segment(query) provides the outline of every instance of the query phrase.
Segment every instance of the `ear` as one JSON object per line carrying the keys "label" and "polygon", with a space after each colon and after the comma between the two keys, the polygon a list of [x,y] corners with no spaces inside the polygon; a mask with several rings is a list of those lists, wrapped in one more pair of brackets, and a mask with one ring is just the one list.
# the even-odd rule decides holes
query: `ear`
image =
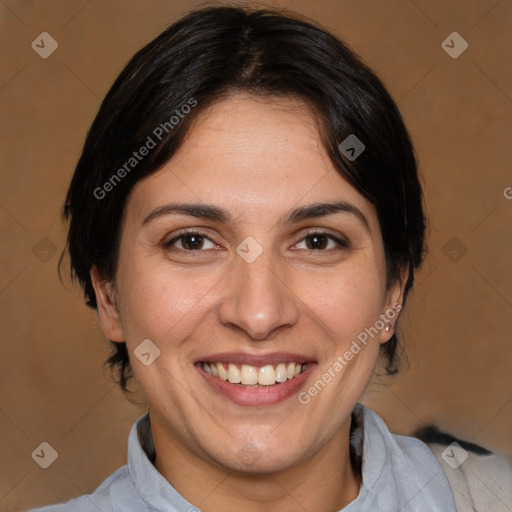
{"label": "ear", "polygon": [[380,333],[380,339],[381,343],[386,343],[394,334],[396,323],[400,314],[404,300],[404,291],[405,285],[409,276],[409,269],[404,267],[401,270],[397,279],[389,287],[387,291],[382,313],[381,318],[383,318],[385,326],[391,326],[388,332],[384,326]]}
{"label": "ear", "polygon": [[106,280],[101,274],[97,267],[93,265],[90,274],[96,297],[98,315],[103,332],[108,339],[115,342],[124,342],[124,337],[122,330],[119,312],[115,301],[115,297],[112,283]]}

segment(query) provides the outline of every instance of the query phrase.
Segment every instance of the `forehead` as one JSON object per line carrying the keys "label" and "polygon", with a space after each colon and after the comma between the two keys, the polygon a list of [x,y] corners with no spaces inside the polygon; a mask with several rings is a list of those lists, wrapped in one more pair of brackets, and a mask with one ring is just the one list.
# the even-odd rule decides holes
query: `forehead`
{"label": "forehead", "polygon": [[273,98],[257,98],[246,95],[234,95],[218,101],[198,115],[179,150],[160,170],[138,182],[129,198],[130,207],[140,217],[156,206],[175,201],[204,202],[230,208],[239,219],[257,217],[261,221],[266,217],[302,204],[326,201],[347,200],[371,216],[374,208],[334,167],[322,144],[315,117],[306,104],[297,99]]}

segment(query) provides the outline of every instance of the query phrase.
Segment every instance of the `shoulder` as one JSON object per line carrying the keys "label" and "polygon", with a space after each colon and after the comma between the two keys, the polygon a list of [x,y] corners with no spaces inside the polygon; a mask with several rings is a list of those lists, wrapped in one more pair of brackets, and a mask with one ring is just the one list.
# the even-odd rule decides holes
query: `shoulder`
{"label": "shoulder", "polygon": [[510,512],[512,503],[512,458],[494,453],[478,445],[457,438],[447,433],[441,432],[434,426],[428,426],[416,432],[415,436],[425,442],[439,462],[449,482],[455,501],[457,512]]}
{"label": "shoulder", "polygon": [[129,500],[130,493],[132,486],[128,468],[125,464],[117,470],[106,479],[101,484],[92,494],[86,494],[72,499],[64,503],[59,503],[32,509],[26,512],[91,512],[91,510],[100,510],[103,512],[112,512],[120,510],[117,506],[123,504],[118,500]]}

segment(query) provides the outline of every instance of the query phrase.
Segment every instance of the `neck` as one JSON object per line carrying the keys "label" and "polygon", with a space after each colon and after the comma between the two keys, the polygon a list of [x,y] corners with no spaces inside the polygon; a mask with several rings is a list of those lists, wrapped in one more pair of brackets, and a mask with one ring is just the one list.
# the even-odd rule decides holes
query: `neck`
{"label": "neck", "polygon": [[188,450],[185,443],[166,432],[158,418],[151,414],[151,427],[156,455],[154,462],[156,468],[186,500],[199,507],[203,512],[211,512],[221,510],[225,512],[237,512],[241,509],[248,512],[290,512],[300,510],[340,510],[356,498],[359,492],[360,480],[357,469],[352,467],[349,442],[351,418],[349,417],[336,434],[313,456],[289,468],[274,473],[254,474],[236,473],[218,465],[212,464]]}

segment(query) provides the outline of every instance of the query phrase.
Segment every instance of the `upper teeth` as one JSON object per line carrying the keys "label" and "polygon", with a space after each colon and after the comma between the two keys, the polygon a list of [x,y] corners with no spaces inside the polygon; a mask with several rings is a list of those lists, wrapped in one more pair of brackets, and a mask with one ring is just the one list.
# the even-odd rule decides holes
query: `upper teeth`
{"label": "upper teeth", "polygon": [[278,382],[284,382],[297,376],[305,369],[306,365],[301,363],[281,363],[275,366],[271,365],[267,365],[262,367],[256,367],[243,364],[240,369],[237,365],[230,363],[227,364],[227,371],[224,363],[219,362],[215,363],[202,363],[203,369],[208,373],[216,377],[234,384],[240,383],[246,385],[272,385]]}

